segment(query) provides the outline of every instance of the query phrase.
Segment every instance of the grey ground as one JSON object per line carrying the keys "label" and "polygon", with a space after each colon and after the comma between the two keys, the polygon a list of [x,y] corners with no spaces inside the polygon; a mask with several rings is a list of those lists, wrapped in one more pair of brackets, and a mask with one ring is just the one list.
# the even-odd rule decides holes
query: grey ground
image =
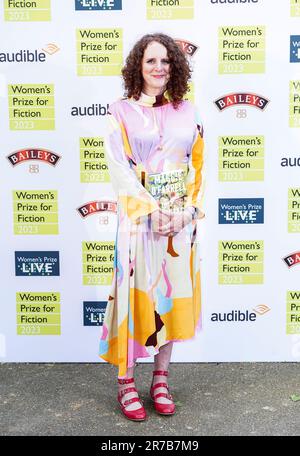
{"label": "grey ground", "polygon": [[300,395],[300,363],[213,363],[171,364],[169,383],[174,399],[177,403],[177,414],[171,417],[158,416],[153,409],[148,392],[151,379],[152,364],[140,364],[136,369],[136,383],[149,415],[148,421],[136,423],[126,420],[122,415],[116,400],[116,367],[106,364],[68,364],[6,363],[0,365],[0,435],[65,435],[132,436],[136,435],[153,436],[273,435],[300,436],[300,401],[294,402],[289,397],[294,394]]}

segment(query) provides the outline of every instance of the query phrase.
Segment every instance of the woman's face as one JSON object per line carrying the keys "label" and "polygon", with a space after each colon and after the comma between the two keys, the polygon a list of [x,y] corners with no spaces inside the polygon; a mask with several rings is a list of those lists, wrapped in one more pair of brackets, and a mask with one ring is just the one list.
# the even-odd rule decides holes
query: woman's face
{"label": "woman's face", "polygon": [[149,43],[145,49],[144,54],[142,60],[142,74],[144,81],[143,92],[151,96],[155,96],[163,93],[164,92],[168,81],[170,77],[169,70],[170,72],[170,64],[169,59],[167,53],[167,49],[161,44],[155,41]]}

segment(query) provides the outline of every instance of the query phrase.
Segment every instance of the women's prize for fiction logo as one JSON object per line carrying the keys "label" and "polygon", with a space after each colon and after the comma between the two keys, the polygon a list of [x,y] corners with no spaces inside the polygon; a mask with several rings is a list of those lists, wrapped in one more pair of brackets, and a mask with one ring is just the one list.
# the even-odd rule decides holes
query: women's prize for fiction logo
{"label": "women's prize for fiction logo", "polygon": [[109,183],[110,179],[109,178],[108,167],[105,156],[104,139],[101,137],[80,137],[80,181],[83,183]]}
{"label": "women's prize for fiction logo", "polygon": [[101,241],[97,242],[83,241],[82,246],[83,279],[83,285],[104,285],[108,286],[111,285],[114,261],[114,241]]}
{"label": "women's prize for fiction logo", "polygon": [[19,235],[40,235],[59,234],[58,211],[58,190],[13,190],[13,204],[14,226],[14,234]]}
{"label": "women's prize for fiction logo", "polygon": [[264,181],[264,137],[260,135],[253,135],[249,136],[219,136],[219,181],[227,182],[250,181]]}
{"label": "women's prize for fiction logo", "polygon": [[218,42],[219,40],[219,74],[250,74],[265,73],[265,26],[255,26],[249,26],[219,27]]}
{"label": "women's prize for fiction logo", "polygon": [[300,290],[287,291],[286,300],[287,317],[286,320],[286,334],[300,334]]}
{"label": "women's prize for fiction logo", "polygon": [[18,84],[8,84],[9,123],[10,130],[14,131],[21,130],[55,130],[55,117],[54,94],[55,89],[53,84],[47,84],[22,83]]}

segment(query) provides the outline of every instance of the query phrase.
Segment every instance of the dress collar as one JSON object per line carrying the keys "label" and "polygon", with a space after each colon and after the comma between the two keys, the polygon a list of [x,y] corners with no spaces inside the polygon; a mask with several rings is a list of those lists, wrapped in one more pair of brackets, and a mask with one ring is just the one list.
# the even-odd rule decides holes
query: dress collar
{"label": "dress collar", "polygon": [[162,94],[157,96],[150,96],[142,92],[141,93],[140,98],[137,100],[132,100],[135,102],[139,104],[139,105],[151,107],[157,107],[162,106],[169,103],[170,99],[167,90]]}

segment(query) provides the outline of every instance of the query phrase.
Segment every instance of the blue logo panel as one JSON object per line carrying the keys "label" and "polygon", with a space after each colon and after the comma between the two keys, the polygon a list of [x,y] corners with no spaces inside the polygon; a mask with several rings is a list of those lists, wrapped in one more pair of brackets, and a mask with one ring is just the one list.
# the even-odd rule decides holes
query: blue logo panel
{"label": "blue logo panel", "polygon": [[59,251],[15,251],[15,272],[16,276],[60,276],[59,261]]}
{"label": "blue logo panel", "polygon": [[84,326],[102,326],[107,303],[107,301],[84,301],[83,304],[83,322]]}
{"label": "blue logo panel", "polygon": [[291,35],[290,38],[290,62],[295,63],[296,63],[300,62],[300,35]]}
{"label": "blue logo panel", "polygon": [[99,10],[122,10],[122,0],[75,0],[75,10],[81,11],[86,10],[84,11]]}
{"label": "blue logo panel", "polygon": [[219,199],[219,224],[260,224],[264,223],[264,198],[240,198],[238,199]]}

